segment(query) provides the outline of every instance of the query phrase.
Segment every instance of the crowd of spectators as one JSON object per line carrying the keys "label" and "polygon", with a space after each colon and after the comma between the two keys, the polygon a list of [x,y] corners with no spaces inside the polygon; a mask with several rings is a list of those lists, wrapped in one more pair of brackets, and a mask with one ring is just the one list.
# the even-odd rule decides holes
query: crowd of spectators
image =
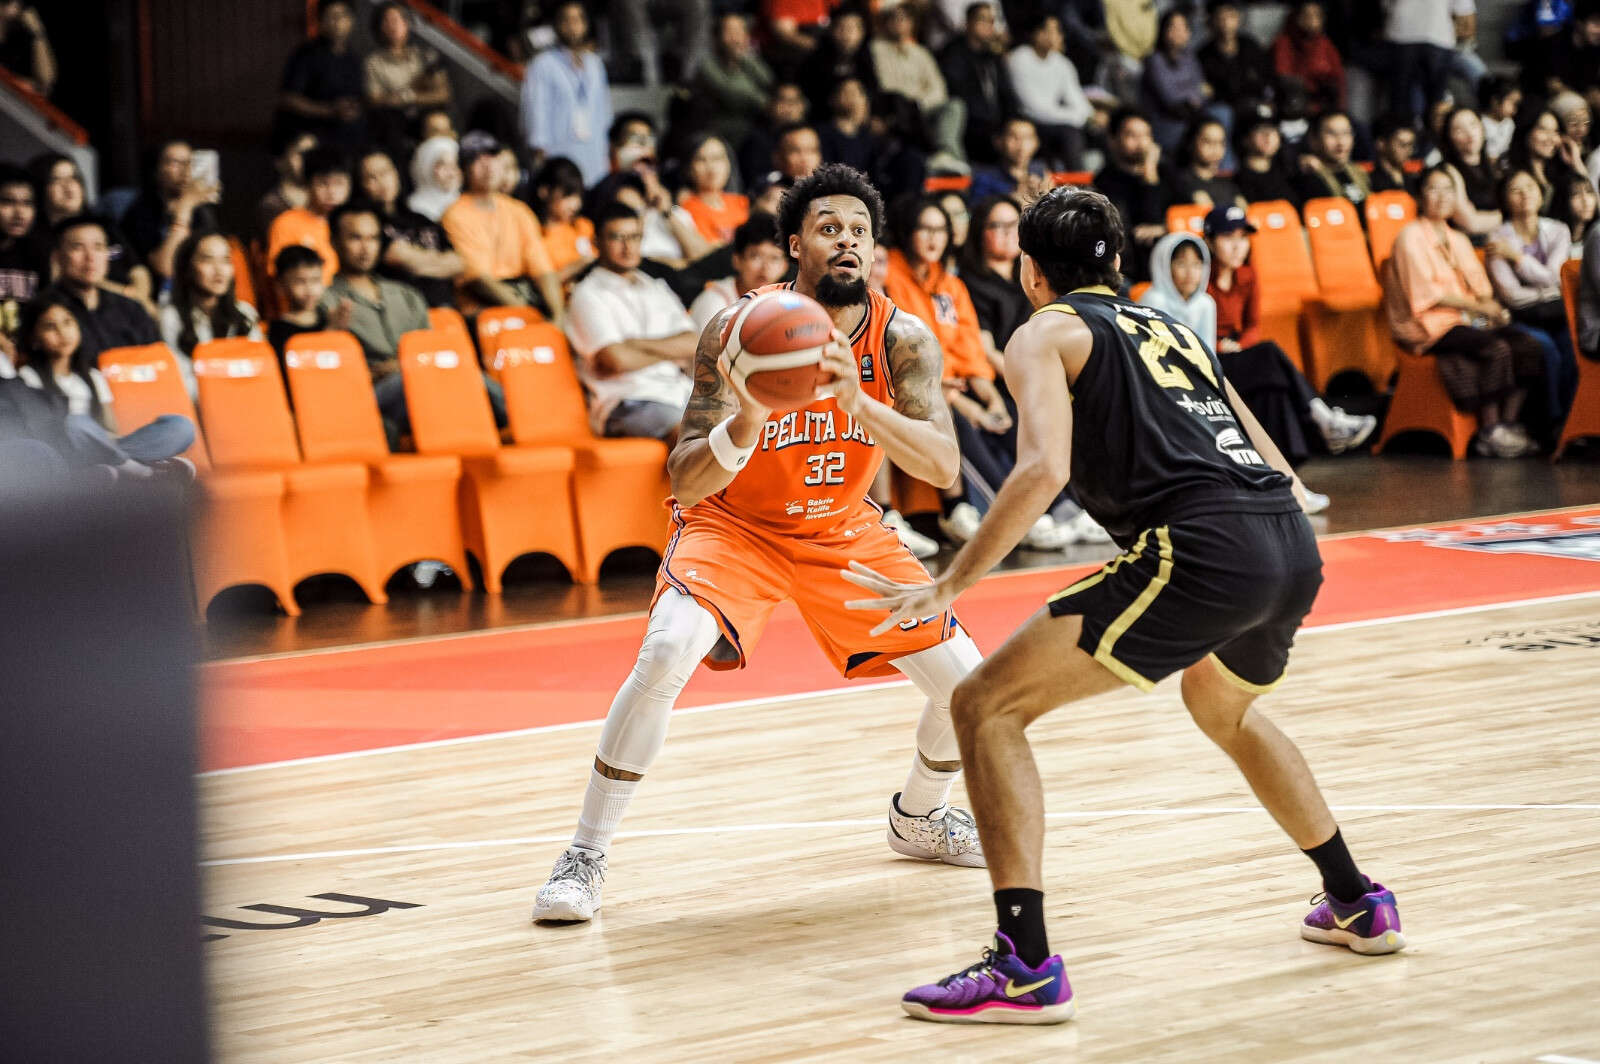
{"label": "crowd of spectators", "polygon": [[[1595,224],[1600,155],[1590,114],[1600,103],[1600,0],[1544,5],[1515,25],[1508,44],[1521,72],[1494,74],[1476,54],[1473,0],[1300,0],[1284,8],[1277,35],[1258,41],[1241,0],[1196,5],[1108,0],[1039,5],[997,0],[765,0],[751,11],[680,0],[665,51],[637,2],[609,6],[600,22],[583,0],[559,0],[499,43],[526,63],[518,115],[466,121],[440,56],[418,41],[409,7],[391,1],[371,10],[369,52],[355,46],[357,9],[347,0],[322,0],[316,34],[287,57],[271,142],[273,183],[252,212],[224,211],[215,154],[178,139],[159,146],[140,195],[116,219],[97,210],[72,159],[52,155],[0,169],[0,371],[64,394],[72,410],[111,421],[92,366],[105,348],[164,339],[185,369],[198,344],[227,336],[263,337],[279,349],[299,331],[348,329],[365,350],[392,445],[403,447],[407,423],[395,358],[400,333],[427,325],[429,308],[533,307],[567,332],[596,433],[671,438],[688,385],[697,325],[741,293],[785,277],[791,262],[771,220],[786,189],[827,162],[864,170],[892,206],[878,281],[899,305],[926,318],[945,348],[946,390],[970,461],[944,512],[946,535],[963,539],[1009,467],[1016,409],[1005,388],[1003,345],[1028,308],[1017,279],[1016,217],[1028,199],[1061,179],[1091,182],[1116,205],[1127,231],[1121,271],[1223,353],[1287,455],[1346,451],[1374,428],[1316,396],[1281,349],[1260,337],[1244,204],[1402,191],[1419,205],[1383,274],[1389,324],[1401,344],[1435,354],[1452,401],[1481,418],[1480,454],[1524,455],[1549,442],[1572,400],[1578,356],[1600,356],[1600,229]],[[0,64],[47,92],[55,63],[34,11],[0,1]],[[1559,268],[1588,250],[1578,351],[1560,319]],[[69,358],[37,355],[45,305],[71,312],[81,335]],[[664,87],[664,118],[612,106],[617,74]],[[1066,498],[1031,540],[1044,548],[1095,535]],[[254,307],[238,298],[237,249],[256,247],[265,278]],[[1182,203],[1211,211],[1206,237],[1169,237],[1166,211]],[[251,231],[223,231],[221,214],[254,218]]]}

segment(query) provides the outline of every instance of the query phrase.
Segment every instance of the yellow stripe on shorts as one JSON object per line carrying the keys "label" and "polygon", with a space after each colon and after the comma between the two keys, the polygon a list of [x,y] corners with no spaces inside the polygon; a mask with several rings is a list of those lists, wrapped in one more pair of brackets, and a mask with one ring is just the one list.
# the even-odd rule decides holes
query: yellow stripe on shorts
{"label": "yellow stripe on shorts", "polygon": [[1123,565],[1137,561],[1141,556],[1147,541],[1149,530],[1145,530],[1131,549],[1105,564],[1102,568],[1049,597],[1048,602],[1054,602],[1088,589],[1114,573]]}
{"label": "yellow stripe on shorts", "polygon": [[[1158,546],[1159,569],[1145,590],[1131,603],[1122,612],[1105,631],[1093,657],[1120,678],[1143,691],[1151,690],[1155,685],[1117,659],[1114,654],[1115,643],[1144,614],[1170,581],[1173,564],[1173,549],[1168,526],[1162,526],[1155,530]],[[1141,547],[1145,539],[1141,536]]]}

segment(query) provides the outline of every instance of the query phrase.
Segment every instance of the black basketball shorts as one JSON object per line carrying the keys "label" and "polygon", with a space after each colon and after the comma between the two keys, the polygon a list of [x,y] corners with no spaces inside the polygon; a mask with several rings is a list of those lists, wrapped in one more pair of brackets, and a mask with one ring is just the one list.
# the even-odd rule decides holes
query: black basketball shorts
{"label": "black basketball shorts", "polygon": [[1322,563],[1313,532],[1303,512],[1275,514],[1223,513],[1201,515],[1143,531],[1130,550],[1050,598],[1047,606],[1052,616],[1080,615],[1084,629],[1077,645],[1124,681],[1146,692],[1167,676],[1213,654],[1224,676],[1246,691],[1264,695],[1282,678],[1297,629],[1311,608],[1322,581]]}

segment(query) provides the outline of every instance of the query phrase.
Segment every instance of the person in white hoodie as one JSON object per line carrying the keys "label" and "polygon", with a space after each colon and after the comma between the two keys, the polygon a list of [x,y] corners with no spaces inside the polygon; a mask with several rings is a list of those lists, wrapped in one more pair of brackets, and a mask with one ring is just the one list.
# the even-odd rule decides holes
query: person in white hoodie
{"label": "person in white hoodie", "polygon": [[[1156,243],[1151,256],[1151,286],[1138,302],[1163,311],[1185,324],[1213,351],[1217,346],[1217,305],[1205,289],[1211,270],[1211,255],[1206,243],[1189,232],[1167,234]],[[1328,496],[1307,489],[1307,512],[1316,513],[1326,509],[1330,501]],[[1255,402],[1241,389],[1241,397],[1255,413]],[[1221,356],[1224,374],[1228,372],[1226,361]],[[1305,384],[1305,392],[1312,395],[1309,384]]]}

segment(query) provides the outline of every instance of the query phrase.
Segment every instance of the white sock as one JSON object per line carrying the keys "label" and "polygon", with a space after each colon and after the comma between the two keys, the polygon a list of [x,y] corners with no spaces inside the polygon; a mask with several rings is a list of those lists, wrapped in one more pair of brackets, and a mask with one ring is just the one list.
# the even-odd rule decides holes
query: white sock
{"label": "white sock", "polygon": [[1321,398],[1314,398],[1309,405],[1309,413],[1313,421],[1321,430],[1326,431],[1332,427],[1335,419],[1333,411]]}
{"label": "white sock", "polygon": [[630,801],[640,782],[610,779],[592,769],[577,830],[574,837],[573,846],[603,855],[607,853]]}
{"label": "white sock", "polygon": [[929,768],[924,762],[920,753],[914,753],[913,764],[905,785],[897,803],[901,812],[913,816],[924,816],[945,805],[954,781],[958,773],[937,771]]}

